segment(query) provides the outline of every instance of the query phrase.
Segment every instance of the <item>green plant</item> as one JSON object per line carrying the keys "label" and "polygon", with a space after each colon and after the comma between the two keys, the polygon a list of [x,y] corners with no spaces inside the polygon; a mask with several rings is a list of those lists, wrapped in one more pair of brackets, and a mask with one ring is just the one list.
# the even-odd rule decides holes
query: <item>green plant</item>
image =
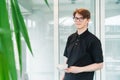
{"label": "green plant", "polygon": [[[0,80],[18,80],[17,77],[17,72],[16,67],[15,56],[13,40],[13,34],[15,34],[15,37],[17,45],[18,53],[19,57],[20,69],[21,75],[22,73],[22,58],[21,41],[21,36],[23,37],[31,53],[32,53],[32,51],[30,43],[28,34],[26,26],[24,22],[23,17],[20,11],[19,4],[18,6],[18,1],[16,0],[9,0],[10,6],[8,6],[7,0],[1,0],[0,3]],[[47,6],[49,7],[49,5],[47,1],[48,0],[44,0]],[[10,19],[13,25],[14,26],[11,26]],[[12,13],[11,18],[8,16]]]}

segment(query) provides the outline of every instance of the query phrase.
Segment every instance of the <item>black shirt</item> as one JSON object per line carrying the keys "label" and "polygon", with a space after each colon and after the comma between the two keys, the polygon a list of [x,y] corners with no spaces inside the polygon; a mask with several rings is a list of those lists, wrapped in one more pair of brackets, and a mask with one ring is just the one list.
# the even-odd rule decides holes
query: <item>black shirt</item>
{"label": "black shirt", "polygon": [[[94,35],[87,30],[85,32],[80,35],[77,34],[77,32],[72,34],[72,35],[69,36],[67,42],[66,47],[64,53],[64,57],[65,55],[68,59],[67,61],[68,67],[73,66],[80,66],[80,67],[95,63],[99,63],[103,62],[103,58],[101,44],[100,40]],[[64,79],[65,80],[93,80],[93,78],[94,72],[84,72],[82,73],[75,74],[71,73],[66,73]]]}

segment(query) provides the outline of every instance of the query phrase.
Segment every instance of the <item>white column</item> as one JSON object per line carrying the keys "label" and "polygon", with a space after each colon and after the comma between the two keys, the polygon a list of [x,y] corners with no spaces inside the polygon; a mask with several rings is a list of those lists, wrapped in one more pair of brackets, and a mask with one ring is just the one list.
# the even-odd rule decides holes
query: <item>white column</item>
{"label": "white column", "polygon": [[59,62],[59,40],[58,27],[58,0],[54,0],[54,69],[55,75],[54,76],[54,80],[59,80],[59,73],[56,67],[56,66]]}
{"label": "white column", "polygon": [[[96,13],[95,20],[95,34],[100,40],[100,0],[96,0],[95,3],[95,15]],[[101,80],[101,76],[100,73],[101,75],[100,70],[98,70],[97,72],[96,70],[95,79],[96,80]]]}
{"label": "white column", "polygon": [[[96,0],[96,5],[95,3],[96,7],[96,12],[95,10],[96,14],[96,18],[95,19],[96,23],[95,27],[96,25],[96,36],[100,39],[102,43],[103,55],[104,55],[105,49],[105,31],[104,26],[105,28],[104,23],[105,18],[104,20],[105,17],[105,13],[104,15],[105,11],[105,4],[104,0]],[[96,71],[96,80],[105,80],[105,63],[104,66],[102,70]],[[104,56],[104,57],[105,57],[106,56]],[[104,58],[104,60],[105,60],[105,59]]]}
{"label": "white column", "polygon": [[[100,31],[101,37],[100,35],[101,39],[103,51],[103,53],[104,59],[105,57],[105,24],[104,26],[105,22],[105,0],[100,0],[100,12],[101,10],[100,15],[101,15],[100,19],[100,23],[101,33]],[[106,79],[105,76],[105,59],[104,60],[103,69],[101,71],[101,80],[105,80]]]}

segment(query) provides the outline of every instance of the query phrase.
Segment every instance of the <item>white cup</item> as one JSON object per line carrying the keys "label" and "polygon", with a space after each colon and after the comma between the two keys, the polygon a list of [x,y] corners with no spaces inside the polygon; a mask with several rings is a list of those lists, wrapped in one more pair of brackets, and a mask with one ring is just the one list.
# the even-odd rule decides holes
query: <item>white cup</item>
{"label": "white cup", "polygon": [[58,64],[57,67],[58,70],[64,70],[69,66],[66,64]]}

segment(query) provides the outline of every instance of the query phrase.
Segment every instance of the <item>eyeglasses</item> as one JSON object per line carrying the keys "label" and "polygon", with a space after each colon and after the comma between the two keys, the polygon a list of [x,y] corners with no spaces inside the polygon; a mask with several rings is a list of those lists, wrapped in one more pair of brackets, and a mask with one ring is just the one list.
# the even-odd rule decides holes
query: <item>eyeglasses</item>
{"label": "eyeglasses", "polygon": [[73,17],[74,22],[75,21],[79,21],[81,22],[85,19],[83,17],[77,18],[79,17]]}

